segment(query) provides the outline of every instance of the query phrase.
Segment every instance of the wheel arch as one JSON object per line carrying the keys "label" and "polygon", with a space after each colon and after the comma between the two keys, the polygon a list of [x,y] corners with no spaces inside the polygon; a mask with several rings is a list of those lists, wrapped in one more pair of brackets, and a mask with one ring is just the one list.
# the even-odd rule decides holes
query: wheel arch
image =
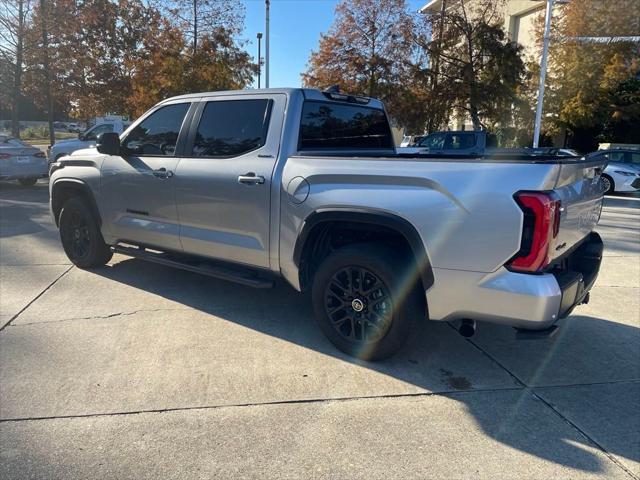
{"label": "wheel arch", "polygon": [[77,196],[81,196],[87,200],[89,208],[97,220],[98,226],[102,226],[102,219],[93,193],[90,187],[84,181],[77,179],[62,179],[55,181],[51,191],[51,209],[55,220],[56,226],[59,226],[59,221],[60,213],[65,202],[70,198]]}
{"label": "wheel arch", "polygon": [[333,225],[354,225],[359,227],[384,229],[385,232],[392,232],[401,237],[409,247],[418,268],[419,277],[425,291],[433,285],[434,281],[433,270],[423,241],[416,229],[409,221],[397,215],[388,212],[376,210],[345,208],[338,209],[322,209],[314,211],[306,217],[295,243],[293,254],[293,261],[297,268],[301,286],[304,287],[308,283],[306,267],[307,259],[313,254],[314,248],[322,238],[323,233]]}

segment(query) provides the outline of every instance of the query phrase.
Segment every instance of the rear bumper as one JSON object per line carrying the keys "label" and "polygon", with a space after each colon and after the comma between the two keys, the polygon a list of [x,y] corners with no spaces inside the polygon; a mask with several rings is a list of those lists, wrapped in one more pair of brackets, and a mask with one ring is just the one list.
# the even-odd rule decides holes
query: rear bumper
{"label": "rear bumper", "polygon": [[7,163],[0,166],[0,180],[12,180],[24,178],[40,178],[48,176],[48,164],[47,160],[43,158],[44,159],[38,159],[26,164],[19,164]]}
{"label": "rear bumper", "polygon": [[603,244],[599,235],[594,232],[589,235],[578,248],[557,262],[553,270],[538,275],[517,273],[501,268],[490,274],[454,270],[434,269],[435,284],[427,293],[429,316],[431,320],[448,321],[457,320],[465,318],[512,326],[523,329],[540,330],[548,328],[560,319],[569,315],[576,306],[584,302],[597,277],[602,257]]}

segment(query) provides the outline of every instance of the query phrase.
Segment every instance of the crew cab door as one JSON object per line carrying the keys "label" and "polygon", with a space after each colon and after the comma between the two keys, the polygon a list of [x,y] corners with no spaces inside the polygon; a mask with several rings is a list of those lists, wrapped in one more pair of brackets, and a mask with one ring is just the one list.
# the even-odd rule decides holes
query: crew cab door
{"label": "crew cab door", "polygon": [[161,106],[150,113],[121,139],[122,151],[121,156],[109,156],[105,158],[101,171],[102,210],[107,231],[119,241],[134,243],[169,250],[181,250],[175,195],[175,173],[178,162],[177,151],[184,142],[186,130],[181,134],[182,124],[187,124],[188,112],[191,104],[183,102]]}
{"label": "crew cab door", "polygon": [[178,166],[175,179],[177,204],[180,221],[180,238],[185,252],[265,268],[269,268],[269,240],[272,176],[278,153],[286,95],[251,95],[214,97],[201,102],[195,114],[184,154]]}

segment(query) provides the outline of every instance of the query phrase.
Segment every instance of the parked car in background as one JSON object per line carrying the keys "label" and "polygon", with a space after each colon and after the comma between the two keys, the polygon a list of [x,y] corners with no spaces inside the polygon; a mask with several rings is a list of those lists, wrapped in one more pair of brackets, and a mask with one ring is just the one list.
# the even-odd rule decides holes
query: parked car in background
{"label": "parked car in background", "polygon": [[105,123],[97,124],[90,128],[84,132],[79,134],[77,139],[64,140],[57,142],[52,146],[48,146],[48,155],[49,161],[55,161],[63,156],[68,155],[75,151],[80,149],[94,147],[98,137],[101,133],[112,132],[119,134],[123,132],[130,123],[121,120]]}
{"label": "parked car in background", "polygon": [[415,321],[461,321],[460,333],[469,337],[475,330],[475,319],[516,327],[523,336],[546,337],[558,328],[553,324],[587,301],[601,262],[603,243],[595,230],[603,200],[600,178],[605,160],[586,162],[583,158],[502,153],[487,157],[439,154],[428,156],[397,155],[385,110],[380,100],[310,89],[271,89],[190,94],[163,101],[135,122],[124,134],[104,133],[95,149],[82,149],[51,164],[50,193],[52,211],[67,257],[81,269],[106,265],[114,252],[259,288],[273,287],[274,279],[282,277],[298,291],[308,290],[321,331],[342,351],[366,359],[380,359],[395,353],[410,335]]}
{"label": "parked car in background", "polygon": [[31,186],[35,184],[39,178],[47,177],[48,172],[48,163],[44,153],[37,148],[27,144],[18,139],[7,136],[0,135],[0,180],[18,180],[21,185],[26,186]]}
{"label": "parked car in background", "polygon": [[66,123],[64,122],[54,122],[53,125],[54,130],[62,130],[67,131],[68,127]]}
{"label": "parked car in background", "polygon": [[407,147],[401,147],[396,150],[401,154],[448,154],[471,155],[482,155],[487,148],[493,148],[498,146],[497,137],[493,134],[483,131],[446,131],[442,132],[435,132],[420,138]]}
{"label": "parked car in background", "polygon": [[640,149],[608,149],[594,152],[585,157],[589,160],[598,160],[602,159],[609,162],[603,173],[602,178],[603,185],[607,194],[615,192],[635,192],[640,191]]}
{"label": "parked car in background", "polygon": [[80,127],[77,123],[67,123],[67,131],[73,133],[77,133],[81,132],[81,128]]}

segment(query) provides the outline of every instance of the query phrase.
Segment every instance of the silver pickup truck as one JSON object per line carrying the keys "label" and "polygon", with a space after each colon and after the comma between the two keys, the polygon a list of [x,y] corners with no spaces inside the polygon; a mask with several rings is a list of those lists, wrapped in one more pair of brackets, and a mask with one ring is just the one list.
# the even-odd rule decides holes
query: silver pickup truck
{"label": "silver pickup truck", "polygon": [[594,229],[601,213],[603,190],[600,178],[604,161],[513,154],[470,158],[430,155],[406,156],[396,153],[384,105],[374,99],[308,89],[275,89],[193,94],[167,99],[151,109],[119,136],[112,132],[102,135],[96,148],[77,151],[51,164],[50,204],[66,254],[80,269],[104,266],[115,252],[260,288],[269,287],[280,277],[298,291],[310,290],[315,315],[323,332],[341,351],[370,360],[387,357],[402,347],[416,320],[455,321],[464,335],[473,334],[476,319],[515,327],[518,337],[543,336],[553,333],[556,322],[586,300],[600,268],[603,243]]}

